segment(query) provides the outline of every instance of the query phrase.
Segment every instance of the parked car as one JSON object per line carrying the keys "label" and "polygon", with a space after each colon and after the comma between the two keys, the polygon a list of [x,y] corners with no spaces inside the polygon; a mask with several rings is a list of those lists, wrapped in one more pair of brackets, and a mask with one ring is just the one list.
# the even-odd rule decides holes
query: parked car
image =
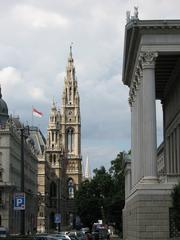
{"label": "parked car", "polygon": [[61,233],[56,233],[49,235],[55,237],[57,238],[55,239],[64,240],[70,240],[72,239],[68,236],[69,235],[63,232],[59,232]]}

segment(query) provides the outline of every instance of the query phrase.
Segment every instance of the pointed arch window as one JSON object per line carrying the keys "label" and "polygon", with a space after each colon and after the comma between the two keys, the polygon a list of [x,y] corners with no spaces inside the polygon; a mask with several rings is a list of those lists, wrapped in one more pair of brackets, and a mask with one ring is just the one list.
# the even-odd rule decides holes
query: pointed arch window
{"label": "pointed arch window", "polygon": [[71,101],[72,94],[72,90],[70,86],[69,91],[69,100]]}
{"label": "pointed arch window", "polygon": [[56,155],[54,153],[53,158],[53,162],[55,166],[56,164]]}
{"label": "pointed arch window", "polygon": [[50,163],[52,163],[52,153],[51,155],[50,153],[49,158]]}
{"label": "pointed arch window", "polygon": [[73,179],[69,179],[68,182],[68,195],[69,199],[74,199],[74,184]]}
{"label": "pointed arch window", "polygon": [[50,187],[50,197],[56,197],[57,193],[57,187],[55,182],[51,182]]}
{"label": "pointed arch window", "polygon": [[69,153],[71,153],[73,151],[74,139],[74,132],[73,128],[68,128],[67,131],[67,148]]}

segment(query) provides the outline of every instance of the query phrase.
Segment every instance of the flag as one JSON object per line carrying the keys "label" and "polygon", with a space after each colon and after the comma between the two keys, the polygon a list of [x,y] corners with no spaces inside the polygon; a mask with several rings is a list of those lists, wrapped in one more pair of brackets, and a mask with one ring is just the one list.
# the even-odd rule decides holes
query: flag
{"label": "flag", "polygon": [[44,116],[43,115],[43,113],[39,111],[34,108],[33,107],[32,112],[33,116],[40,117]]}

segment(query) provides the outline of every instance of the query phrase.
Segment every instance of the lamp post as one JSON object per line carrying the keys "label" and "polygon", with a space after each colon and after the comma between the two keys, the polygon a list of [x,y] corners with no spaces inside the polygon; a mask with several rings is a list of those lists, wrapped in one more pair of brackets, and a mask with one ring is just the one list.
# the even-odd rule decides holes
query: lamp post
{"label": "lamp post", "polygon": [[[21,192],[23,193],[25,192],[24,183],[24,175],[25,177],[24,172],[24,136],[26,136],[27,137],[29,133],[29,126],[24,127],[24,125],[21,129],[20,127],[21,139]],[[25,207],[24,210],[21,210],[21,235],[25,235]]]}
{"label": "lamp post", "polygon": [[101,208],[101,213],[102,219],[102,223],[105,224],[105,218],[104,205],[104,195],[102,194],[100,194],[101,200],[101,205],[102,203]]}
{"label": "lamp post", "polygon": [[58,193],[57,200],[57,212],[59,215],[59,222],[57,224],[57,229],[59,233],[61,229],[61,216],[60,209],[61,201],[60,203],[61,199],[61,177],[60,179],[61,171],[61,161],[63,156],[64,155],[60,154],[59,161],[59,167],[58,171],[59,169],[58,184],[58,188],[57,195]]}

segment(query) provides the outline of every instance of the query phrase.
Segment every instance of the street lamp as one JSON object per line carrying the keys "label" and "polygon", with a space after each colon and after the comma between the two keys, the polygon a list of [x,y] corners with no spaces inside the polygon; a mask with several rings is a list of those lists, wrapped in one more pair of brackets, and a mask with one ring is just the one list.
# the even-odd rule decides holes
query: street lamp
{"label": "street lamp", "polygon": [[61,163],[63,156],[64,155],[60,154],[59,161],[59,167],[58,171],[59,169],[58,184],[58,188],[57,195],[58,193],[57,200],[57,214],[59,214],[59,219],[57,220],[59,220],[57,224],[57,229],[59,233],[61,229],[61,215],[60,211],[61,199],[61,177],[60,179],[61,173]]}
{"label": "street lamp", "polygon": [[104,224],[105,222],[105,218],[104,205],[104,195],[102,194],[100,194],[101,200],[101,205],[102,203],[101,208],[102,223]]}
{"label": "street lamp", "polygon": [[[24,175],[25,177],[24,172],[24,137],[26,137],[26,139],[29,134],[29,126],[24,127],[24,125],[21,129],[20,127],[21,139],[21,192],[23,193],[25,192],[24,183]],[[25,235],[25,209],[23,210],[21,210],[21,234],[24,235]]]}

